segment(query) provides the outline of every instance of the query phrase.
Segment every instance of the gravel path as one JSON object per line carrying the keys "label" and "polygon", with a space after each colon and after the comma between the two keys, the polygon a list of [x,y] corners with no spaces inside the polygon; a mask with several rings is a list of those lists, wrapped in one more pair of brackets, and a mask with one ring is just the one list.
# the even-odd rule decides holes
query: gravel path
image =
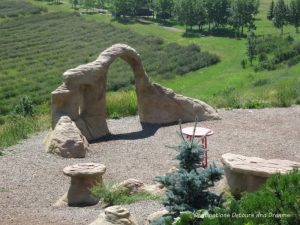
{"label": "gravel path", "polygon": [[[172,160],[176,153],[174,150],[166,148],[165,144],[176,144],[179,140],[176,133],[177,125],[165,127],[150,126],[142,128],[137,117],[130,117],[117,120],[108,120],[109,128],[114,135],[107,139],[91,144],[91,151],[85,159],[64,159],[50,154],[46,154],[42,142],[47,132],[41,133],[21,143],[6,150],[6,155],[0,158],[0,224],[45,225],[51,224],[64,225],[87,224],[95,219],[102,210],[97,206],[82,208],[72,208],[68,207],[56,208],[51,206],[67,191],[70,179],[62,174],[62,170],[65,166],[80,162],[98,162],[103,163],[108,167],[104,179],[109,180],[121,181],[128,178],[136,178],[148,183],[152,183],[154,177],[165,173],[175,164]],[[219,110],[222,120],[202,122],[198,125],[213,129],[215,134],[209,138],[209,161],[215,160],[218,164],[222,154],[228,152],[237,153],[249,156],[256,156],[266,158],[284,158],[300,162],[300,106],[295,107],[257,110],[233,110],[229,111]],[[159,210],[162,206],[155,202],[144,201],[128,206],[131,211],[142,225],[145,217],[152,212]],[[193,125],[189,123],[182,127]]]}

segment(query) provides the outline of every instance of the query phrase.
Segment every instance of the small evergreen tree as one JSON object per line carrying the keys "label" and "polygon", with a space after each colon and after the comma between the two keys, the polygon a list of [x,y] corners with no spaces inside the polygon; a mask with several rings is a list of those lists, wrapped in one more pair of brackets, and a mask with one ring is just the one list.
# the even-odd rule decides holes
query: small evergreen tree
{"label": "small evergreen tree", "polygon": [[257,51],[256,47],[257,39],[255,34],[252,30],[248,36],[247,41],[247,55],[250,62],[251,66],[253,65],[253,61],[256,57],[257,55]]}
{"label": "small evergreen tree", "polygon": [[163,184],[167,189],[165,201],[163,203],[167,208],[172,216],[174,217],[178,216],[181,211],[189,211],[193,212],[199,209],[212,209],[216,206],[220,205],[223,197],[209,191],[208,188],[213,186],[215,182],[221,178],[223,171],[214,164],[205,169],[199,168],[199,164],[203,161],[204,151],[204,147],[193,137],[191,141],[185,139],[181,131],[181,124],[180,126],[180,136],[182,140],[180,144],[174,147],[179,153],[176,157],[179,162],[179,170],[176,172],[166,174],[165,176],[157,177],[156,180]]}
{"label": "small evergreen tree", "polygon": [[285,24],[286,26],[288,10],[285,4],[284,0],[277,0],[279,1],[275,4],[274,11],[273,23],[276,28],[281,29],[281,34],[283,34],[283,28]]}
{"label": "small evergreen tree", "polygon": [[300,0],[291,0],[289,10],[289,20],[290,24],[292,24],[295,28],[297,33],[299,33],[299,29],[298,29],[300,22]]}
{"label": "small evergreen tree", "polygon": [[271,2],[267,17],[268,20],[272,20],[274,17],[274,5],[275,5],[273,0],[271,1],[273,2]]}

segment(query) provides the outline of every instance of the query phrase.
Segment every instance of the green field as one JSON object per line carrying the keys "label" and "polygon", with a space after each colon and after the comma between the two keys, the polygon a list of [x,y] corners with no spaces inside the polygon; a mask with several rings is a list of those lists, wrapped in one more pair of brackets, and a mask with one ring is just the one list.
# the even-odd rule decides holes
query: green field
{"label": "green field", "polygon": [[[217,54],[221,58],[221,62],[215,65],[197,71],[191,72],[183,76],[165,80],[157,78],[152,79],[166,86],[181,94],[205,100],[206,101],[216,107],[235,108],[243,107],[247,108],[288,106],[300,102],[300,80],[298,72],[300,68],[300,64],[290,67],[284,67],[280,69],[272,71],[263,71],[255,72],[253,68],[249,66],[244,70],[241,65],[241,60],[246,58],[246,39],[239,39],[224,37],[209,36],[199,37],[184,37],[183,33],[170,30],[154,24],[142,24],[137,22],[123,23],[116,22],[110,15],[85,15],[84,18],[99,22],[107,22],[118,28],[129,29],[143,35],[153,35],[161,37],[168,43],[177,43],[181,45],[197,44],[204,50]],[[271,21],[267,21],[267,13],[271,0],[261,0],[259,13],[256,20],[257,31],[257,35],[280,35],[280,31],[273,26]],[[295,33],[295,28],[287,25],[284,29],[285,35],[291,34],[295,40],[300,40],[300,35]],[[49,9],[55,11],[58,6],[55,6]],[[176,28],[184,30],[183,26],[176,26]],[[40,3],[40,6],[45,6],[45,3]],[[268,80],[263,85],[262,80]],[[70,10],[66,6],[65,10]]]}
{"label": "green field", "polygon": [[[121,42],[129,44],[136,48],[141,55],[146,69],[152,80],[172,89],[178,93],[203,100],[218,108],[255,108],[277,106],[287,106],[300,103],[300,63],[291,67],[285,66],[276,70],[255,72],[253,67],[247,66],[244,70],[241,65],[241,60],[246,58],[246,38],[238,39],[222,36],[200,36],[188,37],[183,33],[184,27],[177,25],[174,30],[154,24],[144,24],[134,21],[123,23],[116,21],[109,15],[84,15],[80,17],[72,15],[73,10],[67,1],[60,5],[50,5],[46,2],[27,0],[32,3],[35,10],[25,7],[28,13],[21,11],[18,17],[10,17],[0,18],[0,63],[0,125],[0,133],[1,137],[14,132],[9,132],[10,126],[9,115],[19,98],[24,95],[29,95],[35,103],[38,112],[36,121],[45,121],[44,115],[49,115],[49,106],[50,92],[62,82],[62,73],[66,70],[83,63],[93,61],[102,50],[114,43]],[[129,66],[119,60],[112,67],[108,77],[108,86],[110,90],[129,89],[129,91],[118,93],[109,93],[108,114],[112,117],[116,117],[135,114],[137,109],[135,95],[131,88],[134,83],[133,77]],[[260,11],[256,18],[257,35],[279,35],[280,31],[274,28],[271,22],[266,19],[267,11],[271,0],[261,0]],[[284,28],[285,36],[289,34],[297,41],[300,37],[291,25]],[[204,64],[198,63],[206,60],[202,60],[204,50],[207,58],[215,59],[213,53],[220,58],[220,63],[214,60]],[[0,146],[9,146],[17,141],[10,141]],[[43,125],[27,132],[44,129]],[[201,47],[201,52],[195,49],[195,44]]]}

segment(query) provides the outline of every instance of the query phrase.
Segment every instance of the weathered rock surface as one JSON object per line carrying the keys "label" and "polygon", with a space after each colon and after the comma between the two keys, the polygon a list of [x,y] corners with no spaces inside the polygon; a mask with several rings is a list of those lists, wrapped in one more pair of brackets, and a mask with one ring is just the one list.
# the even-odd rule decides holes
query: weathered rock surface
{"label": "weathered rock surface", "polygon": [[45,141],[46,143],[46,148],[47,152],[50,152],[61,156],[67,158],[81,158],[85,157],[86,153],[89,149],[89,144],[86,139],[81,133],[74,122],[67,116],[61,116],[53,131],[50,131]]}
{"label": "weathered rock surface", "polygon": [[117,188],[124,188],[131,194],[139,192],[148,192],[155,195],[164,195],[166,190],[163,185],[159,184],[160,183],[152,184],[146,184],[139,180],[133,179],[130,179],[126,180],[117,185]]}
{"label": "weathered rock surface", "polygon": [[120,206],[113,206],[105,209],[104,213],[101,213],[98,219],[97,219],[89,225],[137,225],[137,224],[130,214],[130,213],[127,209]]}
{"label": "weathered rock surface", "polygon": [[162,211],[158,211],[153,213],[148,216],[146,220],[145,225],[149,225],[154,221],[168,214],[169,212],[166,210],[160,210]]}
{"label": "weathered rock surface", "polygon": [[102,185],[103,181],[102,177],[106,170],[105,165],[96,163],[81,163],[65,167],[63,173],[67,176],[71,177],[71,184],[68,192],[54,205],[57,206],[67,205],[72,206],[79,206],[94,205],[98,203],[99,199],[92,195],[91,188],[97,185]]}
{"label": "weathered rock surface", "polygon": [[194,121],[196,117],[200,120],[219,119],[218,115],[212,107],[201,101],[175,94],[172,90],[163,87],[158,84],[151,83],[145,71],[139,54],[132,48],[123,44],[116,44],[102,52],[100,56],[93,62],[69,70],[64,73],[64,83],[54,91],[52,93],[52,127],[54,130],[57,122],[62,115],[68,115],[75,123],[85,137],[89,140],[94,140],[110,133],[109,132],[106,121],[106,103],[105,99],[107,75],[110,64],[119,57],[126,61],[131,67],[134,73],[140,121],[144,123],[150,123],[163,124],[177,122],[180,118],[183,122]]}
{"label": "weathered rock surface", "polygon": [[249,192],[256,191],[261,185],[265,183],[267,178],[271,176],[277,172],[284,174],[296,168],[300,168],[300,163],[287,160],[273,159],[268,160],[260,158],[254,157],[249,157],[228,153],[223,155],[222,156],[222,162],[224,166],[225,173],[227,180],[229,186],[232,193],[238,195],[242,192],[246,191]]}

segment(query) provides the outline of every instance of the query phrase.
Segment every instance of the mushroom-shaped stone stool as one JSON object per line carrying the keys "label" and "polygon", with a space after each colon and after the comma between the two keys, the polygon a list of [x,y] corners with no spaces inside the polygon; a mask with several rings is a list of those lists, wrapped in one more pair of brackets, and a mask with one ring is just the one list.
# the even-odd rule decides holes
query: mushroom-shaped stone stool
{"label": "mushroom-shaped stone stool", "polygon": [[96,185],[102,185],[103,181],[101,176],[105,173],[106,169],[105,165],[96,163],[81,163],[70,166],[68,166],[63,169],[63,173],[67,176],[71,176],[71,185],[67,193],[64,197],[64,201],[70,206],[74,206],[95,205],[100,201],[94,196],[93,196],[90,189]]}

